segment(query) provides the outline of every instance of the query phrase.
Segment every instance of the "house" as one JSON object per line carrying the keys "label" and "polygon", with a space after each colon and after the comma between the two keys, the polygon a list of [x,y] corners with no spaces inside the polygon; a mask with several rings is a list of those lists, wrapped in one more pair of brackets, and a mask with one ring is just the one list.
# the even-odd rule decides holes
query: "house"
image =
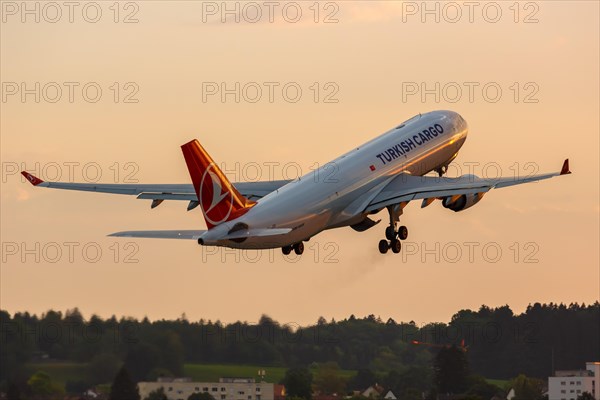
{"label": "house", "polygon": [[376,383],[375,384],[369,387],[361,393],[364,397],[376,399],[374,398],[380,398],[384,392],[384,388]]}
{"label": "house", "polygon": [[511,388],[508,393],[506,399],[508,400],[512,400],[515,396],[516,395],[515,392],[514,388]]}

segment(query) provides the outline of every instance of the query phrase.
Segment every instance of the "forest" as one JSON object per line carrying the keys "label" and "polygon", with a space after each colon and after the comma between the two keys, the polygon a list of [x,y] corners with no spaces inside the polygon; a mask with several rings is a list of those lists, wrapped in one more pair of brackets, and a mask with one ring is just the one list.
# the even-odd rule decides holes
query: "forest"
{"label": "forest", "polygon": [[472,373],[492,379],[511,379],[521,374],[544,379],[555,370],[585,368],[585,361],[600,361],[600,303],[591,304],[530,304],[523,313],[517,315],[507,306],[492,308],[483,305],[477,310],[460,310],[446,323],[434,323],[418,326],[412,321],[400,322],[372,315],[357,317],[353,315],[338,321],[321,318],[312,325],[281,324],[264,314],[257,323],[239,322],[226,324],[209,320],[189,321],[184,314],[176,320],[140,320],[125,317],[104,319],[95,315],[85,318],[77,308],[62,312],[50,310],[39,316],[23,312],[12,314],[1,310],[0,383],[28,378],[24,374],[29,364],[48,362],[74,362],[88,365],[91,372],[88,384],[110,382],[118,368],[125,366],[135,381],[154,379],[159,376],[182,376],[184,364],[203,363],[275,366],[288,368],[309,367],[326,363],[335,365],[342,370],[369,370],[381,375],[431,368],[433,358],[443,348],[454,346],[464,349]]}

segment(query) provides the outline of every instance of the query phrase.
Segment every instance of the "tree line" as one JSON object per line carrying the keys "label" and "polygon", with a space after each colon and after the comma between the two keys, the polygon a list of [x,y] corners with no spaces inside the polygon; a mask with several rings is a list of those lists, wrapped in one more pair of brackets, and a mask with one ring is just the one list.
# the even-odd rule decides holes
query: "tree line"
{"label": "tree line", "polygon": [[332,363],[346,370],[369,370],[381,374],[395,373],[402,374],[419,369],[430,370],[433,358],[443,347],[463,344],[472,373],[490,378],[507,379],[523,374],[545,379],[554,369],[579,369],[584,367],[585,361],[600,360],[600,302],[591,305],[533,304],[516,316],[508,306],[493,308],[482,306],[477,311],[463,310],[456,313],[448,323],[432,323],[420,326],[412,322],[397,322],[392,319],[383,320],[374,315],[358,318],[353,315],[340,321],[320,319],[314,324],[302,327],[291,324],[280,324],[264,314],[257,323],[239,322],[224,324],[218,321],[190,321],[183,315],[180,319],[155,321],[113,317],[106,319],[94,315],[86,320],[77,308],[66,312],[49,311],[39,316],[25,312],[12,314],[0,310],[0,383],[16,380],[26,380],[25,371],[28,364],[46,360],[86,363],[90,372],[85,384],[109,383],[119,368],[125,366],[134,381],[154,379],[159,376],[182,376],[184,363],[211,363],[295,367]]}

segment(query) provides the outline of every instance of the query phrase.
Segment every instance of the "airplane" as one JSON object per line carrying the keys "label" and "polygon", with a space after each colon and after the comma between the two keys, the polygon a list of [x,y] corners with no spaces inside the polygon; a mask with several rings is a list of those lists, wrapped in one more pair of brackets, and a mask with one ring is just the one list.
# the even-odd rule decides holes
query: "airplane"
{"label": "airplane", "polygon": [[[542,180],[571,173],[567,158],[559,172],[520,177],[480,178],[472,174],[454,178],[444,177],[449,165],[456,157],[468,134],[468,125],[461,115],[452,111],[434,111],[414,117],[315,170],[293,180],[283,180],[231,183],[206,151],[196,139],[180,146],[193,184],[113,184],[46,182],[25,171],[21,172],[34,186],[39,187],[129,195],[136,195],[138,199],[152,200],[151,208],[155,208],[166,200],[188,201],[187,211],[200,206],[207,226],[207,230],[162,230],[117,232],[109,235],[115,237],[182,239],[196,240],[202,246],[220,246],[239,249],[263,249],[280,248],[285,256],[293,251],[299,255],[304,252],[304,242],[325,230],[350,226],[354,231],[363,232],[380,223],[369,217],[386,208],[390,221],[385,229],[385,238],[378,242],[379,253],[386,254],[390,248],[394,254],[401,251],[401,241],[408,238],[407,226],[398,226],[404,207],[412,200],[422,200],[421,207],[426,207],[436,200],[440,200],[443,207],[456,212],[466,210],[479,202],[489,190]],[[426,175],[433,171],[439,176]]]}

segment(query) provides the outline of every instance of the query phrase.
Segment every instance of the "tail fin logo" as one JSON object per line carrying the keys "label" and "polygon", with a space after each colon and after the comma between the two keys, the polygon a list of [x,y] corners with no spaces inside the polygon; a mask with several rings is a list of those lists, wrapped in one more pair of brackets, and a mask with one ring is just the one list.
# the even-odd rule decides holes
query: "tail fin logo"
{"label": "tail fin logo", "polygon": [[239,217],[249,210],[255,203],[249,200],[240,194],[197,140],[193,140],[181,146],[182,150],[199,203],[207,224],[208,230],[222,223]]}
{"label": "tail fin logo", "polygon": [[[202,210],[207,222],[215,226],[227,220],[232,212],[234,203],[233,198],[233,192],[227,189],[224,192],[223,187],[228,187],[220,179],[217,173],[211,171],[216,167],[212,162],[205,171],[200,182],[200,191],[201,197],[200,201]],[[227,204],[222,204],[224,202]]]}

